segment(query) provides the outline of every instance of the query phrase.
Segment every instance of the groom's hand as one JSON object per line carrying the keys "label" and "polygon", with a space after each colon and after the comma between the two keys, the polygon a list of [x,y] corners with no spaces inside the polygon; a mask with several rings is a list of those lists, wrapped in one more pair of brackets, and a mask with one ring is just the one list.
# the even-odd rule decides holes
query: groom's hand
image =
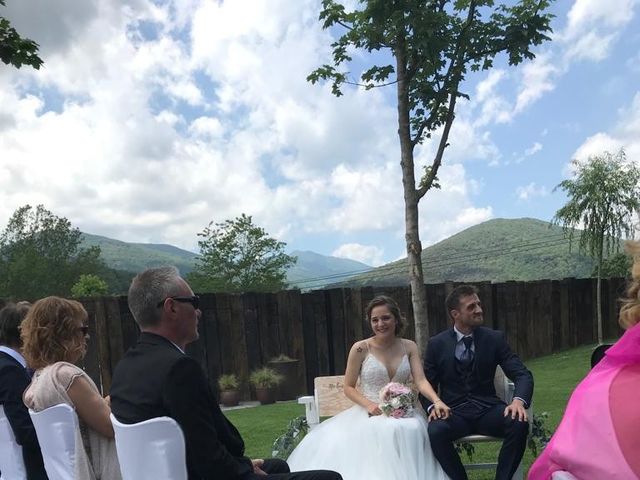
{"label": "groom's hand", "polygon": [[445,403],[439,400],[432,404],[429,410],[428,421],[440,419],[447,419],[451,414],[451,410]]}
{"label": "groom's hand", "polygon": [[431,413],[435,412],[436,418],[441,419],[446,419],[451,415],[451,410],[443,401],[439,400],[434,403]]}
{"label": "groom's hand", "polygon": [[510,416],[514,419],[522,421],[528,421],[527,413],[522,400],[516,398],[505,408],[504,413],[504,417]]}

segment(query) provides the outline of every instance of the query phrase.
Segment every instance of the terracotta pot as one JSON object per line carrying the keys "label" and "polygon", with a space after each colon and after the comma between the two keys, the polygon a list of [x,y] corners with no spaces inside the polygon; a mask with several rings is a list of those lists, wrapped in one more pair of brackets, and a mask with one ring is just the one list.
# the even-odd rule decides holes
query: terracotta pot
{"label": "terracotta pot", "polygon": [[279,401],[287,400],[295,400],[300,393],[300,385],[298,368],[299,366],[299,360],[295,359],[290,360],[280,361],[269,361],[268,366],[283,376],[283,382],[278,386],[276,396]]}
{"label": "terracotta pot", "polygon": [[240,392],[237,390],[227,390],[225,391],[221,391],[220,396],[220,400],[221,404],[227,407],[238,406],[240,398]]}
{"label": "terracotta pot", "polygon": [[270,388],[261,388],[255,387],[256,396],[257,400],[262,404],[271,404],[275,403],[276,397],[276,389],[272,387]]}

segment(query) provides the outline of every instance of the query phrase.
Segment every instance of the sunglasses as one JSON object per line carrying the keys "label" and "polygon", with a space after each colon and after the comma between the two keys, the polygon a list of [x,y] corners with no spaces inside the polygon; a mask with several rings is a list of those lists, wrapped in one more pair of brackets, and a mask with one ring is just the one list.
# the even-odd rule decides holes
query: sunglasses
{"label": "sunglasses", "polygon": [[80,331],[85,336],[89,334],[89,327],[88,325],[84,325],[80,327],[79,326],[78,331]]}
{"label": "sunglasses", "polygon": [[158,308],[162,307],[167,299],[171,299],[178,302],[185,303],[190,303],[195,309],[199,309],[200,296],[195,295],[186,297],[184,296],[173,296],[167,297],[158,303],[157,306]]}

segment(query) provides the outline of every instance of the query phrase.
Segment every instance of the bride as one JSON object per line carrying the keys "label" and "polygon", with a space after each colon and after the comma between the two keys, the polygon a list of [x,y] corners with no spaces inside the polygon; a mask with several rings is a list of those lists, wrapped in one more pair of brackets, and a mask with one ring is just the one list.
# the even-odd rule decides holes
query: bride
{"label": "bride", "polygon": [[[371,301],[365,310],[374,334],[371,338],[357,342],[351,347],[346,366],[344,391],[346,396],[357,405],[323,422],[303,439],[287,460],[292,470],[329,469],[339,472],[345,480],[377,479],[394,480],[444,480],[448,478],[431,452],[425,415],[417,406],[413,416],[398,419],[382,415],[379,405],[379,392],[388,382],[407,383],[412,379],[419,392],[434,402],[434,408],[438,418],[447,418],[451,411],[439,398],[425,377],[417,346],[414,342],[400,337],[403,326],[403,320],[398,306],[392,298],[385,296],[378,296]],[[361,392],[355,388],[359,376]]]}

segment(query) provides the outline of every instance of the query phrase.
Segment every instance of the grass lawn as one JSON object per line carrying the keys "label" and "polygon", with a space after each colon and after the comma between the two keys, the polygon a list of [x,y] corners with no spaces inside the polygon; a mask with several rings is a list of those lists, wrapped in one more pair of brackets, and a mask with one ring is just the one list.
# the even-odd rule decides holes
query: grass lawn
{"label": "grass lawn", "polygon": [[[592,345],[528,361],[527,366],[533,372],[535,383],[533,407],[535,412],[548,412],[549,416],[545,425],[553,431],[559,422],[570,394],[579,381],[585,376],[589,369],[590,356],[594,346]],[[224,412],[240,431],[245,441],[248,456],[254,458],[263,458],[271,455],[271,446],[275,438],[284,432],[289,421],[296,416],[304,415],[304,408],[293,401],[277,404]],[[473,461],[485,462],[495,461],[500,444],[477,444]],[[494,478],[494,471],[471,471],[470,480],[488,480]],[[527,449],[523,460],[527,470],[533,461],[532,453]]]}

